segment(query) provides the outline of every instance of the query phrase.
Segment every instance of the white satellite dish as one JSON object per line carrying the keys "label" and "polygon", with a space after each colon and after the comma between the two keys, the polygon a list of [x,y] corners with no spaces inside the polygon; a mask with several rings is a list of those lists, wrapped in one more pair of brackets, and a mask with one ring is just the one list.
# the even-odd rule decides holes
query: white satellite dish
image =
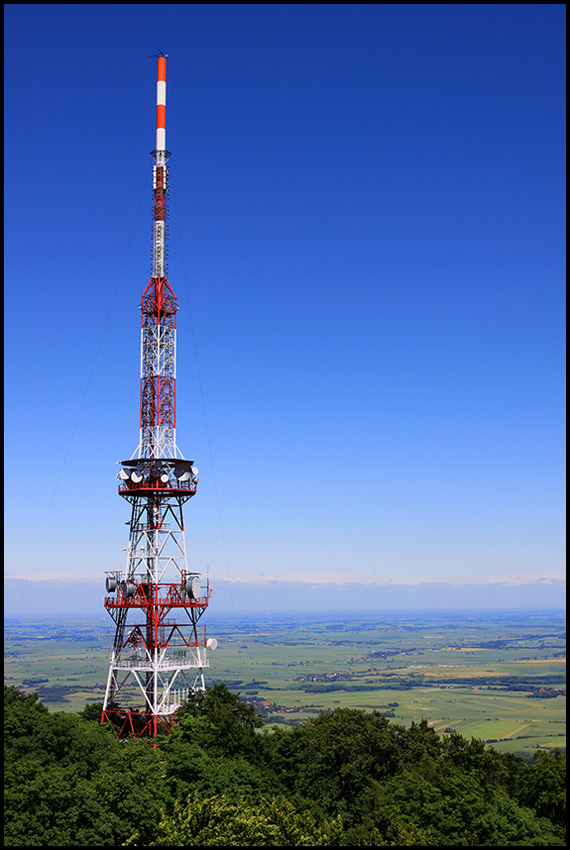
{"label": "white satellite dish", "polygon": [[187,481],[189,480],[191,476],[191,472],[190,471],[186,471],[182,474],[178,476],[178,480],[182,482]]}
{"label": "white satellite dish", "polygon": [[136,470],[134,470],[131,474],[131,479],[134,483],[138,483],[142,481],[143,480],[143,476],[138,474]]}
{"label": "white satellite dish", "polygon": [[213,638],[209,638],[206,642],[206,648],[213,651],[216,650],[218,644],[217,639]]}
{"label": "white satellite dish", "polygon": [[135,595],[136,588],[136,584],[131,581],[127,580],[121,582],[121,586],[124,594],[126,598],[130,598]]}
{"label": "white satellite dish", "polygon": [[119,472],[119,477],[123,480],[128,480],[130,476],[128,471],[126,469],[122,468]]}
{"label": "white satellite dish", "polygon": [[191,470],[192,475],[197,476],[199,472],[199,470],[197,467],[193,466],[192,465],[190,472]]}
{"label": "white satellite dish", "polygon": [[186,581],[185,585],[187,594],[194,598],[198,598],[200,596],[201,584],[199,576],[195,575],[196,576],[189,576]]}
{"label": "white satellite dish", "polygon": [[167,472],[163,472],[160,477],[161,482],[166,483],[170,482],[169,481],[169,476]]}

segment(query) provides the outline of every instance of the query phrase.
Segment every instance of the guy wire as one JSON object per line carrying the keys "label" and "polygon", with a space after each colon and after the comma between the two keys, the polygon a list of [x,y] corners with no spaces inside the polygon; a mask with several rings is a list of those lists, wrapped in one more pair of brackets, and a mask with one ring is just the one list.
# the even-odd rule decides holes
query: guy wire
{"label": "guy wire", "polygon": [[14,619],[19,610],[24,593],[34,566],[63,475],[64,470],[78,425],[98,359],[107,327],[109,322],[130,247],[138,219],[143,199],[148,187],[148,182],[150,171],[150,165],[146,173],[144,186],[127,243],[123,259],[97,346],[91,367],[81,399],[76,417],[70,435],[53,491],[45,516],[31,561],[14,613]]}

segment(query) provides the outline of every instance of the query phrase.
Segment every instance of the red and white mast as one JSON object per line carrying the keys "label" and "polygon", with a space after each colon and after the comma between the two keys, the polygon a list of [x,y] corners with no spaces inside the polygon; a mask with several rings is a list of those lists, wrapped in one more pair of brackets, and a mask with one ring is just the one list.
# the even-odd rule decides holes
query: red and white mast
{"label": "red and white mast", "polygon": [[167,279],[167,229],[168,159],[170,155],[166,148],[166,129],[165,122],[166,100],[166,55],[158,57],[156,121],[156,149],[152,152],[155,162],[153,169],[153,226],[152,277],[142,297],[141,310],[141,393],[139,456],[147,458],[175,457],[180,456],[176,446],[175,434],[176,424],[176,318],[177,304],[176,297]]}
{"label": "red and white mast", "polygon": [[107,571],[105,607],[116,624],[114,645],[111,655],[102,720],[114,722],[118,735],[154,736],[160,728],[170,729],[176,711],[192,690],[204,690],[203,668],[209,665],[207,650],[216,648],[217,643],[198,633],[197,623],[209,604],[209,583],[203,586],[199,573],[188,568],[182,505],[196,493],[198,471],[193,461],[185,460],[176,445],[176,325],[177,299],[167,279],[167,230],[168,160],[170,155],[166,148],[166,55],[158,55],[156,122],[156,148],[153,155],[153,226],[152,275],[141,301],[140,440],[132,458],[121,463],[119,492],[131,505],[130,533],[125,571]]}

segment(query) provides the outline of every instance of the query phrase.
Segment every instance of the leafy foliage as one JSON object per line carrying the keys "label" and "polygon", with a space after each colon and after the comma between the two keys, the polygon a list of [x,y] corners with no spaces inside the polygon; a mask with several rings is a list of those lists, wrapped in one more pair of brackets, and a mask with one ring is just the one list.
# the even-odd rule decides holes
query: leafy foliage
{"label": "leafy foliage", "polygon": [[244,703],[222,683],[217,683],[203,691],[194,693],[179,714],[179,723],[185,739],[195,740],[212,754],[229,757],[240,755],[252,757],[260,751],[259,740],[255,733],[255,729],[263,726],[263,721],[250,703]]}
{"label": "leafy foliage", "polygon": [[185,804],[175,803],[173,816],[162,818],[159,828],[159,837],[153,846],[268,846],[296,845],[313,846],[336,843],[342,832],[342,822],[340,817],[319,827],[310,813],[298,811],[293,804],[283,797],[275,797],[270,800],[262,798],[254,804],[249,798],[242,797],[235,803],[230,802],[225,794],[205,799],[195,792],[190,796]]}
{"label": "leafy foliage", "polygon": [[61,712],[50,714],[35,696],[25,696],[12,688],[5,688],[5,846],[103,846],[121,843],[133,833],[133,823],[149,839],[154,832],[161,813],[155,791],[158,782],[160,766],[156,751],[143,743],[125,747],[119,744],[108,727],[72,714]]}
{"label": "leafy foliage", "polygon": [[263,722],[252,707],[222,685],[215,685],[187,702],[171,735],[155,738],[156,748],[143,741],[118,742],[109,726],[99,726],[100,708],[88,706],[81,714],[49,713],[35,695],[26,696],[13,688],[5,688],[5,846],[282,846],[563,846],[565,842],[565,754],[540,750],[532,764],[487,748],[483,742],[453,734],[442,740],[425,721],[407,728],[392,723],[380,714],[341,708],[314,718],[293,729],[262,729]]}
{"label": "leafy foliage", "polygon": [[537,751],[534,764],[522,772],[519,789],[517,795],[519,802],[534,809],[538,815],[547,818],[560,827],[564,827],[565,823],[566,803],[566,788],[565,755],[558,751],[552,753],[545,751]]}

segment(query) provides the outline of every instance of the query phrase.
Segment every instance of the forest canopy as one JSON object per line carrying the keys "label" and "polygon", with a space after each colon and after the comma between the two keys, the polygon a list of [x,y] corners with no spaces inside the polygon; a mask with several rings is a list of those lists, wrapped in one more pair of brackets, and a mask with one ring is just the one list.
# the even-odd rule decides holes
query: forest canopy
{"label": "forest canopy", "polygon": [[35,694],[25,695],[13,687],[5,687],[5,846],[354,846],[565,846],[565,753],[540,749],[530,765],[517,756],[497,752],[480,741],[456,734],[440,737],[423,721],[408,728],[391,722],[379,713],[342,708],[316,716],[293,728],[266,727],[252,705],[220,683],[193,696],[180,712],[175,729],[153,740],[118,741],[110,724],[100,726],[101,705],[88,705],[80,714],[50,713]]}

